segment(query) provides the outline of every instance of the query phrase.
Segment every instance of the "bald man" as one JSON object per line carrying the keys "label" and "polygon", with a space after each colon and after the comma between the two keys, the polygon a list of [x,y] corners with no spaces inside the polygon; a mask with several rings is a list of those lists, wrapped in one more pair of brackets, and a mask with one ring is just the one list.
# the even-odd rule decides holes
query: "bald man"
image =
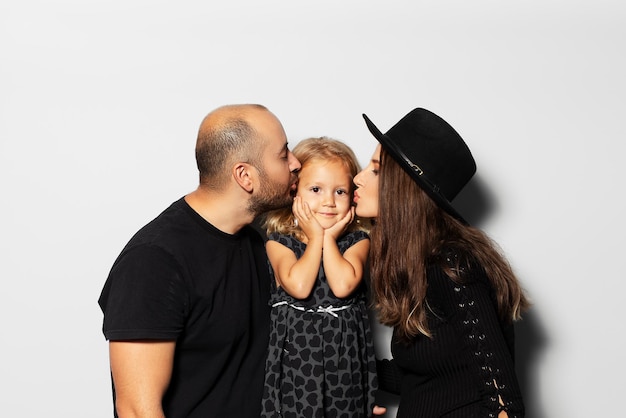
{"label": "bald man", "polygon": [[269,271],[262,238],[250,224],[260,214],[269,210],[290,205],[300,164],[289,150],[285,133],[280,121],[265,107],[258,105],[230,105],[216,109],[207,115],[200,126],[196,146],[196,157],[200,180],[197,189],[178,200],[135,234],[114,263],[98,301],[104,314],[103,331],[109,345],[115,417],[259,417],[264,376],[264,365],[269,333]]}

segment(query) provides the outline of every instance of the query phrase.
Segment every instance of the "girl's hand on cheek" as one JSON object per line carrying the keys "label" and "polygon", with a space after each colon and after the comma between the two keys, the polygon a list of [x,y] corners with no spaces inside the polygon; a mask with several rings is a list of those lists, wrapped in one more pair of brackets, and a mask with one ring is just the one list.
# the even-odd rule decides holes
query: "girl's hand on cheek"
{"label": "girl's hand on cheek", "polygon": [[323,237],[324,231],[323,229],[315,217],[307,203],[303,201],[301,197],[295,196],[292,210],[300,228],[307,237],[310,240],[316,237]]}
{"label": "girl's hand on cheek", "polygon": [[353,221],[355,214],[355,208],[351,207],[344,217],[341,219],[334,225],[330,228],[326,230],[326,234],[330,234],[335,241],[345,230],[349,224]]}

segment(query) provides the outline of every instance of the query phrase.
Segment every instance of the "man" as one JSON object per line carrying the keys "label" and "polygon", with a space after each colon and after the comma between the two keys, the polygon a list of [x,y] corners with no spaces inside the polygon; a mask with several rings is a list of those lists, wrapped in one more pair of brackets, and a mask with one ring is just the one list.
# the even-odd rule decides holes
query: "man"
{"label": "man", "polygon": [[207,114],[200,127],[196,147],[196,158],[201,181],[197,189],[174,203],[133,237],[114,263],[99,300],[104,316],[103,332],[108,340],[116,417],[259,417],[269,325],[269,271],[261,236],[249,225],[256,216],[266,211],[291,204],[299,162],[288,149],[286,136],[280,121],[265,107],[258,105],[227,105]]}

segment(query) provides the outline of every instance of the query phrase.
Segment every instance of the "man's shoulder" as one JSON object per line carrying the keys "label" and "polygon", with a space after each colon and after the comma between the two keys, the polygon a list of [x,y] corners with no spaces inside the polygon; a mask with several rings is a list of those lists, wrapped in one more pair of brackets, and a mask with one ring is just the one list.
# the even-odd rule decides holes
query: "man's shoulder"
{"label": "man's shoulder", "polygon": [[185,236],[191,226],[191,223],[184,207],[184,199],[179,199],[173,203],[151,220],[143,226],[132,236],[127,245],[127,247],[145,244],[157,244],[162,241],[168,241],[179,235]]}

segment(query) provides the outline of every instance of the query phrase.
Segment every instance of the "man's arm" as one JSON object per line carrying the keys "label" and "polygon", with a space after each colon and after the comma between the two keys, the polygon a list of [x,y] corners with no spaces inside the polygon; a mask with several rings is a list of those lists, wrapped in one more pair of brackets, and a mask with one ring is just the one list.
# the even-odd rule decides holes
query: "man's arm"
{"label": "man's arm", "polygon": [[175,347],[175,341],[111,341],[109,345],[110,362],[116,396],[116,410],[120,418],[165,418],[162,406],[162,398],[169,384],[172,372]]}

